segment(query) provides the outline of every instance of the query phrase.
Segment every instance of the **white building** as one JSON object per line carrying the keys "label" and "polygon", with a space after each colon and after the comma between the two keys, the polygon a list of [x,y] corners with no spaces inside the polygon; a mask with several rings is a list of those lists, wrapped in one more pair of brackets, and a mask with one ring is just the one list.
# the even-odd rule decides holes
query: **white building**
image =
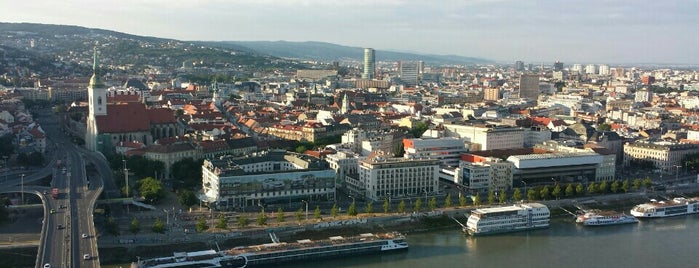
{"label": "white building", "polygon": [[470,151],[487,150],[501,149],[520,148],[524,147],[524,129],[516,127],[500,127],[492,125],[477,125],[455,124],[444,124],[446,137],[457,137],[471,144]]}
{"label": "white building", "polygon": [[644,142],[626,143],[623,148],[624,152],[624,165],[629,167],[632,161],[648,161],[653,163],[654,167],[663,171],[668,171],[677,172],[677,169],[684,167],[685,163],[682,162],[686,155],[699,153],[699,145],[691,144],[674,143],[664,142],[652,143]]}
{"label": "white building", "polygon": [[598,74],[606,76],[606,75],[610,75],[610,67],[607,65],[600,65],[599,67]]}
{"label": "white building", "polygon": [[589,64],[585,66],[585,73],[588,74],[597,74],[597,69],[596,65],[592,64]]}
{"label": "white building", "polygon": [[450,166],[454,167],[459,165],[461,154],[467,152],[467,150],[462,139],[451,137],[445,137],[447,138],[425,139],[420,138],[408,139],[404,139],[403,142],[404,152],[405,150],[404,158],[409,159],[435,159],[440,161],[440,165],[445,166]]}
{"label": "white building", "polygon": [[332,169],[326,168],[325,162],[310,156],[281,151],[268,151],[245,157],[225,157],[205,160],[202,167],[202,188],[203,194],[200,199],[220,208],[224,207],[231,208],[251,206],[256,206],[262,203],[287,203],[293,200],[334,200],[335,188],[335,173]]}
{"label": "white building", "polygon": [[480,162],[473,163],[471,162],[461,161],[457,174],[454,179],[454,183],[464,186],[472,192],[483,192],[487,191],[490,187],[491,179],[491,166],[487,164]]}
{"label": "white building", "polygon": [[376,156],[359,161],[359,169],[358,180],[364,188],[363,196],[370,200],[378,201],[387,198],[403,198],[408,197],[433,196],[438,193],[438,181],[439,165],[438,160],[422,159],[387,158]]}

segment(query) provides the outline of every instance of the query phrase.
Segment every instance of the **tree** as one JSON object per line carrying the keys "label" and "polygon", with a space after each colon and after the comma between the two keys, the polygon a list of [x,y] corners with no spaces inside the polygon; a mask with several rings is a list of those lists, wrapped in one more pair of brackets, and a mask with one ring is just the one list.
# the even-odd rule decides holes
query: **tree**
{"label": "tree", "polygon": [[562,193],[562,190],[560,185],[558,184],[556,184],[551,194],[557,199],[559,199]]}
{"label": "tree", "polygon": [[172,164],[171,172],[173,180],[173,189],[199,189],[202,185],[202,168],[203,160],[196,160],[192,158],[186,158],[176,162]]}
{"label": "tree", "polygon": [[639,190],[642,184],[642,183],[641,179],[637,178],[633,180],[632,186],[634,190]]}
{"label": "tree", "polygon": [[337,205],[338,204],[334,204],[332,208],[331,209],[331,215],[334,219],[335,218],[337,217],[339,213],[339,209]]}
{"label": "tree", "polygon": [[643,183],[644,187],[648,189],[651,188],[652,184],[652,182],[650,178],[651,177],[646,177],[643,181]]}
{"label": "tree", "polygon": [[522,200],[522,194],[520,188],[515,188],[514,192],[513,193],[513,197],[514,201],[518,201]]}
{"label": "tree", "polygon": [[7,134],[1,137],[0,138],[0,156],[9,156],[14,153],[14,148],[12,144],[14,134]]}
{"label": "tree", "polygon": [[572,197],[574,195],[575,191],[572,183],[568,183],[565,190],[565,196],[568,197]]}
{"label": "tree", "polygon": [[599,124],[597,128],[598,131],[609,131],[611,130],[611,126],[610,124],[602,123],[603,124]]}
{"label": "tree", "polygon": [[451,194],[447,194],[445,198],[445,208],[448,208],[452,206]]}
{"label": "tree", "polygon": [[481,200],[480,193],[476,193],[476,194],[473,198],[473,205],[476,206],[480,206],[481,204]]}
{"label": "tree", "polygon": [[596,183],[592,182],[588,185],[588,189],[587,190],[589,194],[594,194],[598,191],[598,187]]}
{"label": "tree", "polygon": [[529,189],[527,192],[527,199],[528,201],[532,201],[536,200],[538,195],[535,189]]}
{"label": "tree", "polygon": [[428,202],[428,206],[431,211],[434,211],[436,209],[437,205],[436,197],[432,197]]}
{"label": "tree", "polygon": [[197,232],[202,232],[208,229],[209,229],[209,227],[204,217],[200,217],[202,218],[199,218],[196,224],[196,228]]}
{"label": "tree", "polygon": [[356,205],[355,201],[353,201],[348,208],[347,213],[347,215],[352,216],[356,216],[358,212],[357,213]]}
{"label": "tree", "polygon": [[583,194],[584,190],[584,188],[582,184],[583,183],[578,183],[576,186],[575,190],[576,194],[577,195],[579,195]]}
{"label": "tree", "polygon": [[120,232],[119,231],[119,227],[113,217],[109,217],[107,220],[106,226],[105,228],[107,233],[108,233],[114,236],[118,236]]}
{"label": "tree", "polygon": [[304,214],[303,208],[299,208],[295,213],[295,217],[298,222],[301,222],[303,218],[303,212]]}
{"label": "tree", "polygon": [[401,213],[405,213],[406,209],[406,205],[404,200],[401,200],[401,201],[398,206],[398,212]]}
{"label": "tree", "polygon": [[495,192],[492,190],[491,189],[488,193],[488,197],[487,198],[488,204],[494,204],[495,202]]}
{"label": "tree", "polygon": [[299,154],[304,152],[307,151],[307,147],[306,147],[302,145],[298,146],[297,146],[295,150],[296,153],[300,153]]}
{"label": "tree", "polygon": [[501,191],[498,197],[499,197],[499,202],[502,203],[506,203],[507,199],[507,194],[505,190],[501,190]]}
{"label": "tree", "polygon": [[540,196],[542,200],[545,200],[549,198],[550,192],[548,185],[545,185],[540,191]]}
{"label": "tree", "polygon": [[238,226],[242,228],[246,227],[249,223],[249,219],[247,215],[246,214],[242,214],[237,217],[238,225]]}
{"label": "tree", "polygon": [[261,226],[266,225],[267,223],[267,215],[263,212],[265,211],[261,211],[258,215],[257,220],[257,224]]}
{"label": "tree", "polygon": [[136,234],[140,232],[140,224],[138,220],[134,218],[131,222],[129,228],[129,229],[132,234]]}
{"label": "tree", "polygon": [[419,121],[415,123],[413,127],[409,132],[416,138],[420,138],[425,131],[429,129],[429,124],[425,122],[421,121]]}
{"label": "tree", "polygon": [[603,194],[607,192],[609,188],[607,181],[603,181],[598,185],[600,186],[598,188],[599,192]]}
{"label": "tree", "polygon": [[613,193],[617,193],[618,192],[620,187],[620,183],[619,182],[615,180],[616,181],[613,181],[610,187],[610,189]]}
{"label": "tree", "polygon": [[365,213],[369,214],[373,213],[373,202],[369,201],[370,202],[367,202],[365,210]]}
{"label": "tree", "polygon": [[383,212],[385,213],[389,213],[390,211],[390,203],[388,199],[389,198],[385,198],[384,200],[383,207]]}
{"label": "tree", "polygon": [[191,207],[197,204],[198,201],[196,196],[193,191],[189,190],[181,190],[177,192],[178,202],[182,205],[186,207]]}
{"label": "tree", "polygon": [[321,210],[319,206],[316,206],[315,210],[314,211],[314,218],[317,220],[321,219]]}
{"label": "tree", "polygon": [[422,206],[422,202],[421,198],[417,198],[414,204],[414,210],[415,212],[419,212],[420,211]]}
{"label": "tree", "polygon": [[459,198],[459,206],[463,207],[467,205],[467,200],[465,196],[464,195],[460,195]]}
{"label": "tree", "polygon": [[630,183],[628,179],[627,179],[623,181],[621,188],[624,192],[628,192],[630,188]]}
{"label": "tree", "polygon": [[165,197],[166,193],[162,186],[162,183],[152,177],[147,177],[139,181],[140,186],[138,188],[141,196],[147,200],[152,203],[158,203],[161,198]]}
{"label": "tree", "polygon": [[153,223],[152,230],[154,233],[158,233],[162,234],[164,233],[166,229],[161,219],[160,218],[156,218],[155,222]]}
{"label": "tree", "polygon": [[228,220],[224,214],[219,214],[218,221],[215,227],[221,229],[227,229],[228,227]]}

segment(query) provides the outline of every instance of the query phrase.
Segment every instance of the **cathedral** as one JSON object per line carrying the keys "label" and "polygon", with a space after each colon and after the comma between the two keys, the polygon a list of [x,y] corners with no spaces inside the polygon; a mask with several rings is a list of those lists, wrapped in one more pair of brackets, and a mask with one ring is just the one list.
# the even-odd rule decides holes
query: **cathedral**
{"label": "cathedral", "polygon": [[180,126],[172,110],[164,108],[148,108],[145,104],[138,102],[123,102],[108,98],[108,89],[100,77],[97,51],[95,47],[94,52],[93,73],[88,86],[88,105],[87,128],[85,136],[86,149],[93,151],[99,151],[106,155],[114,154],[115,147],[118,143],[127,141],[141,143],[145,145],[153,144],[158,139],[171,137],[182,136],[184,128]]}

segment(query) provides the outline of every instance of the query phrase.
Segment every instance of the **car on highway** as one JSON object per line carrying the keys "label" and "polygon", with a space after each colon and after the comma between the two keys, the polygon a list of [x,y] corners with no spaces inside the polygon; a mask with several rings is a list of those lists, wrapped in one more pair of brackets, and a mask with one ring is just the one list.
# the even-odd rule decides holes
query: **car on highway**
{"label": "car on highway", "polygon": [[54,214],[56,212],[55,209],[50,209],[50,214]]}
{"label": "car on highway", "polygon": [[84,260],[90,260],[91,257],[90,254],[84,254],[83,257]]}
{"label": "car on highway", "polygon": [[49,268],[52,266],[48,263],[45,263],[43,267],[44,268]]}
{"label": "car on highway", "polygon": [[57,227],[57,229],[63,229],[63,225],[62,224],[58,224]]}
{"label": "car on highway", "polygon": [[82,235],[82,239],[83,237],[84,239],[89,237],[87,234],[83,233]]}

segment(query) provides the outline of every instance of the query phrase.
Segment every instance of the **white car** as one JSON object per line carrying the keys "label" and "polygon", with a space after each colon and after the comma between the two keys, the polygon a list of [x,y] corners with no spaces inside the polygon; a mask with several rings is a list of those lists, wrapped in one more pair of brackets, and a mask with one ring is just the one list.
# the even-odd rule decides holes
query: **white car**
{"label": "white car", "polygon": [[44,268],[49,268],[52,266],[48,263],[45,263],[43,267]]}
{"label": "white car", "polygon": [[88,235],[84,233],[82,234],[82,238],[85,238],[83,239],[88,238]]}
{"label": "white car", "polygon": [[83,259],[86,260],[90,260],[91,257],[90,254],[84,254]]}

